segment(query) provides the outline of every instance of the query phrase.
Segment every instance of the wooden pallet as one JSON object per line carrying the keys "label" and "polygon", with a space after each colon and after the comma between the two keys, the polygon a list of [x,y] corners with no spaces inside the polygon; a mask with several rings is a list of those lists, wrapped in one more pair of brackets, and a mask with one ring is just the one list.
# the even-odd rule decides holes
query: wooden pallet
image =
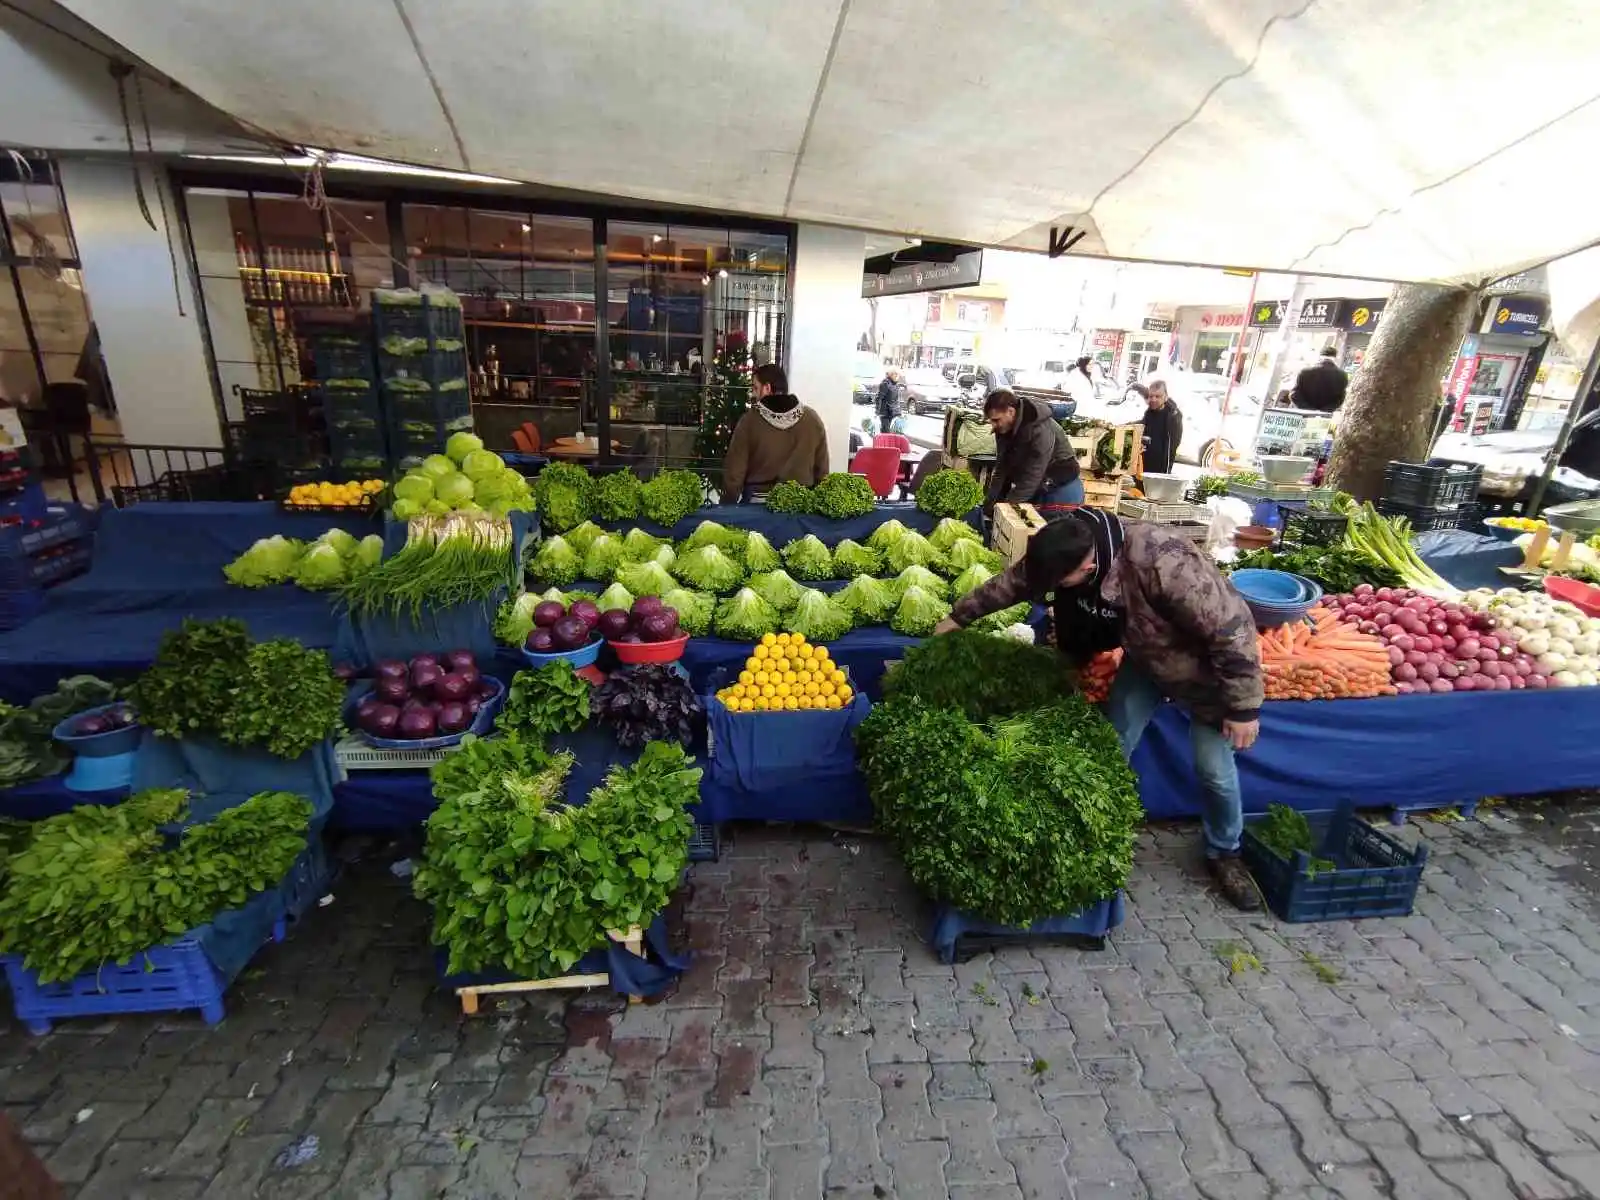
{"label": "wooden pallet", "polygon": [[[539,980],[521,980],[499,983],[462,986],[455,989],[461,1002],[463,1014],[474,1015],[479,1012],[479,996],[519,993],[534,991],[608,986],[611,980],[608,972],[569,975]],[[643,929],[635,924],[625,932],[609,931],[607,935],[637,957],[645,957],[643,946]],[[629,1003],[639,1003],[642,998],[636,995],[628,995]]]}

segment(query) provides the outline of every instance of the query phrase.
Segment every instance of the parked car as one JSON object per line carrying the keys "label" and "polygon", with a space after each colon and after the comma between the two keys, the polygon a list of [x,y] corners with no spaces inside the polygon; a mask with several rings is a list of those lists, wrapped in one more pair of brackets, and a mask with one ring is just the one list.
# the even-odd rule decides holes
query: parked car
{"label": "parked car", "polygon": [[852,403],[857,404],[874,404],[877,389],[884,376],[886,368],[879,356],[870,352],[857,350],[854,357]]}
{"label": "parked car", "polygon": [[[1537,430],[1505,430],[1475,436],[1446,430],[1436,441],[1430,457],[1484,466],[1482,489],[1494,495],[1513,496],[1543,473],[1545,458],[1557,439],[1557,429]],[[1600,409],[1580,417],[1552,479],[1563,490],[1559,500],[1600,493],[1600,482],[1590,472],[1600,475]],[[1552,502],[1552,495],[1547,493],[1546,504]],[[1564,494],[1569,488],[1574,496]]]}
{"label": "parked car", "polygon": [[911,414],[939,415],[951,405],[961,403],[963,390],[937,368],[924,367],[920,368],[907,368],[904,372],[904,381],[907,387],[908,405]]}

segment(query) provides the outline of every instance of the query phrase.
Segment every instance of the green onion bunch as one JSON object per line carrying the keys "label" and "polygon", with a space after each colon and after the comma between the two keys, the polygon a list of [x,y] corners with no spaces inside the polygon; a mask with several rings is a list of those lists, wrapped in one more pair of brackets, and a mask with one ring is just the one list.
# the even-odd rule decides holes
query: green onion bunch
{"label": "green onion bunch", "polygon": [[408,524],[407,542],[401,550],[345,585],[340,592],[342,603],[356,616],[380,615],[420,617],[424,606],[444,608],[491,599],[500,588],[515,584],[518,564],[513,549],[513,536],[509,522],[505,519],[455,513],[445,516],[414,517]]}

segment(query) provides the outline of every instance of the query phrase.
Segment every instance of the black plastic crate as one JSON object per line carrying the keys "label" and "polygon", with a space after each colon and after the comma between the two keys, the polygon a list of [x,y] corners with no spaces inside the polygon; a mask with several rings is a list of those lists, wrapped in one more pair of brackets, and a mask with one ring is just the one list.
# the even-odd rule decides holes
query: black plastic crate
{"label": "black plastic crate", "polygon": [[320,400],[318,394],[310,387],[275,391],[238,387],[236,391],[240,400],[244,425],[263,429],[274,428],[300,429],[319,426],[321,422]]}
{"label": "black plastic crate", "polygon": [[1349,519],[1347,515],[1305,504],[1280,503],[1279,507],[1284,519],[1281,540],[1283,546],[1300,547],[1333,547],[1343,543],[1348,529]]}
{"label": "black plastic crate", "polygon": [[380,376],[386,390],[394,392],[410,391],[431,392],[465,390],[468,373],[465,351],[459,348],[452,351],[438,351],[403,357],[384,354],[380,354]]}
{"label": "black plastic crate", "polygon": [[1418,507],[1398,504],[1382,499],[1378,506],[1379,513],[1385,516],[1406,518],[1414,532],[1423,532],[1439,529],[1470,528],[1477,524],[1478,505],[1472,504],[1444,508]]}
{"label": "black plastic crate", "polygon": [[1482,465],[1453,464],[1448,462],[1421,464],[1392,461],[1386,466],[1382,499],[1397,504],[1423,509],[1440,509],[1454,507],[1475,500],[1482,477]]}
{"label": "black plastic crate", "polygon": [[1307,814],[1319,858],[1333,861],[1333,869],[1313,870],[1311,855],[1297,851],[1292,860],[1281,857],[1261,843],[1248,823],[1242,837],[1242,854],[1269,907],[1280,919],[1290,923],[1410,915],[1428,855],[1426,845],[1411,850],[1394,837],[1364,822],[1348,807],[1333,813]]}
{"label": "black plastic crate", "polygon": [[363,389],[328,387],[321,388],[324,425],[331,435],[342,432],[348,434],[355,431],[381,429],[384,422],[384,412],[381,394],[376,384],[369,384]]}
{"label": "black plastic crate", "polygon": [[346,385],[357,381],[369,385],[378,377],[372,348],[366,340],[353,338],[320,338],[312,343],[312,356],[318,382],[325,387]]}
{"label": "black plastic crate", "polygon": [[387,303],[382,296],[375,295],[373,304],[374,332],[379,346],[387,337],[414,338],[444,338],[461,339],[463,335],[463,312],[459,305],[437,305],[426,295],[420,297],[417,303]]}
{"label": "black plastic crate", "polygon": [[330,459],[335,472],[352,472],[368,476],[380,476],[386,471],[389,461],[388,441],[384,430],[380,425],[369,429],[334,430],[330,432]]}

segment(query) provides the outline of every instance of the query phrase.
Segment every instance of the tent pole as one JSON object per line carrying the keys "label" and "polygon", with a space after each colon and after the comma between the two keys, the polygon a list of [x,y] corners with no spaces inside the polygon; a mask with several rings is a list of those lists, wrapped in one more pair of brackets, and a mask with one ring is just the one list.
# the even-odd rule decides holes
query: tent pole
{"label": "tent pole", "polygon": [[1597,337],[1578,387],[1556,440],[1547,456],[1541,476],[1535,485],[1527,506],[1526,516],[1537,517],[1546,489],[1568,444],[1575,425],[1582,414],[1585,402],[1594,389],[1600,369],[1600,337]]}

